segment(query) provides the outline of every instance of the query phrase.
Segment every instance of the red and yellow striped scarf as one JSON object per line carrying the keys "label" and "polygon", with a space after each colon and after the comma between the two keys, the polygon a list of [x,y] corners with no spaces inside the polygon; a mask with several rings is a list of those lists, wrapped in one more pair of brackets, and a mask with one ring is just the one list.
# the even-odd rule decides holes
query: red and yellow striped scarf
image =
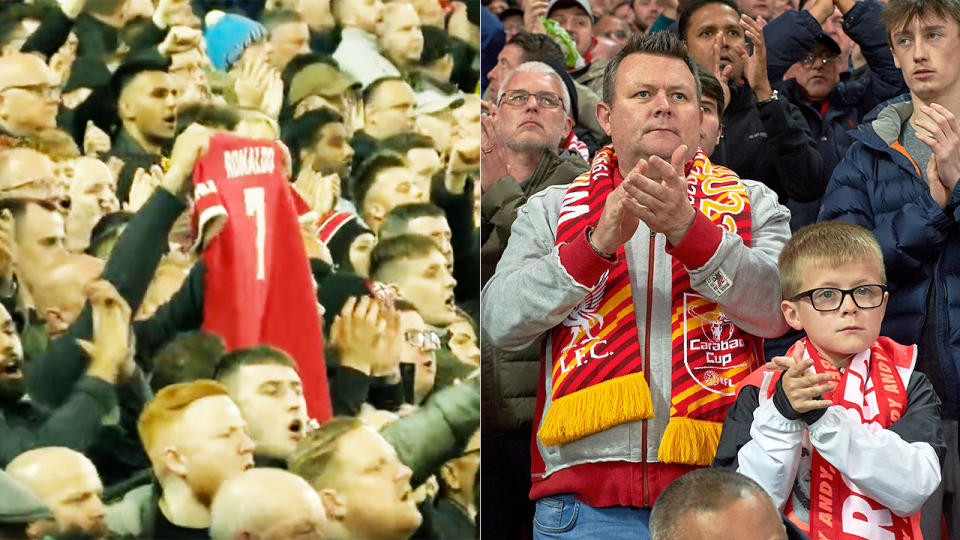
{"label": "red and yellow striped scarf", "polygon": [[[551,333],[553,347],[552,370],[552,402],[537,434],[545,445],[565,444],[623,423],[653,417],[653,411],[649,388],[643,372],[643,361],[624,246],[617,249],[618,262],[603,275],[584,300]],[[672,276],[672,379],[670,420],[657,455],[661,462],[708,466],[715,454],[724,415],[733,401],[736,384],[762,362],[761,340],[739,329],[723,313],[718,305],[692,290],[687,270],[674,258]],[[735,233],[749,246],[751,234],[750,207],[746,189],[737,176],[726,168],[713,165],[702,151],[698,151],[687,173],[688,197],[692,205],[714,222]],[[590,170],[569,185],[559,216],[556,245],[571,241],[587,227],[596,227],[607,196],[615,189],[613,172],[617,166],[617,157],[609,145],[598,152]]]}

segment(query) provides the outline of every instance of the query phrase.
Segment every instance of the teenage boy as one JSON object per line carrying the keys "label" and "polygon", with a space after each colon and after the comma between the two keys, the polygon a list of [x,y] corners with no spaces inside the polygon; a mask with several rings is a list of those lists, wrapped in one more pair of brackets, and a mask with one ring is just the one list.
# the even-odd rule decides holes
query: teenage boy
{"label": "teenage boy", "polygon": [[779,258],[783,299],[781,308],[788,325],[808,334],[774,362],[780,369],[763,369],[752,373],[738,389],[738,398],[729,410],[714,465],[733,468],[760,483],[781,509],[812,538],[920,538],[920,507],[941,481],[940,459],[945,448],[940,429],[939,400],[926,376],[915,370],[917,349],[879,335],[888,297],[881,249],[868,230],[837,221],[804,227],[790,239]]}

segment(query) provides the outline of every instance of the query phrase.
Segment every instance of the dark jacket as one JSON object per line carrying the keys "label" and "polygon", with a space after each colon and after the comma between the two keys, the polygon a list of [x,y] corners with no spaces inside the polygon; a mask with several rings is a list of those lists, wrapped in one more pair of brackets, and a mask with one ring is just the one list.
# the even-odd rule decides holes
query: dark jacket
{"label": "dark jacket", "polygon": [[380,409],[396,411],[403,402],[403,388],[401,383],[387,384],[383,378],[372,376],[351,368],[342,366],[328,367],[328,379],[334,416],[355,416],[359,413],[363,403],[368,402]]}
{"label": "dark jacket", "polygon": [[[137,311],[163,254],[168,249],[167,235],[174,222],[187,207],[181,199],[162,189],[157,189],[148,201],[129,223],[119,239],[100,277],[112,283],[126,301],[133,313]],[[64,402],[70,394],[70,390],[83,374],[88,364],[85,353],[76,344],[76,339],[91,339],[93,329],[91,308],[88,302],[77,319],[64,334],[52,341],[47,351],[24,365],[28,394],[35,400],[45,405],[58,406]]]}
{"label": "dark jacket", "polygon": [[760,181],[776,192],[782,204],[790,200],[808,202],[821,197],[829,176],[816,144],[800,111],[785,99],[774,100],[759,105],[753,91],[746,83],[731,85],[731,102],[725,110],[723,118],[723,130],[720,142],[710,157],[712,162],[729,167],[741,177]]}
{"label": "dark jacket", "polygon": [[[481,361],[483,393],[483,421],[485,437],[505,432],[528,432],[533,420],[540,363],[539,345],[535,344],[520,353],[509,353],[495,349],[481,333]],[[511,227],[520,207],[524,205],[529,197],[549,186],[567,184],[587,170],[587,164],[577,155],[570,153],[562,157],[545,150],[543,157],[532,175],[523,186],[512,176],[505,176],[489,188],[482,196],[481,253],[482,285],[492,276],[509,239]]]}
{"label": "dark jacket", "polygon": [[875,0],[865,0],[854,5],[843,17],[843,29],[860,47],[870,69],[862,78],[844,80],[843,73],[841,80],[832,90],[823,104],[812,105],[804,103],[802,89],[795,78],[781,80],[787,70],[813,48],[817,35],[823,30],[815,18],[806,10],[788,10],[770,22],[764,29],[767,52],[768,76],[773,87],[799,109],[806,121],[812,135],[817,142],[826,170],[831,172],[843,157],[853,140],[847,132],[859,124],[864,116],[881,103],[908,91],[899,68],[894,64],[880,19],[882,5]]}
{"label": "dark jacket", "polygon": [[930,194],[927,182],[898,140],[902,125],[912,115],[913,105],[909,96],[901,96],[882,105],[852,135],[855,141],[834,172],[824,198],[819,221],[840,220],[858,224],[873,232],[882,249],[890,295],[881,333],[901,343],[921,343],[921,331],[928,314],[927,294],[932,290],[936,312],[936,354],[939,358],[939,366],[918,366],[930,379],[944,403],[943,416],[949,419],[960,419],[960,385],[957,374],[960,361],[960,237],[956,223],[960,218],[960,190],[956,189],[951,193],[945,210],[941,210]]}
{"label": "dark jacket", "polygon": [[117,398],[113,385],[98,378],[83,376],[72,389],[62,405],[54,409],[44,407],[25,398],[15,403],[4,403],[0,409],[0,466],[5,466],[15,457],[26,450],[46,446],[64,446],[85,453],[93,446],[100,432],[102,418],[117,407]]}
{"label": "dark jacket", "polygon": [[137,168],[142,168],[147,171],[154,165],[160,165],[161,157],[145,150],[131,137],[125,129],[121,129],[117,134],[110,150],[102,157],[105,161],[111,157],[116,157],[123,160],[123,166],[119,174],[116,193],[118,200],[122,203],[127,201],[132,184],[133,178]]}
{"label": "dark jacket", "polygon": [[[902,416],[873,439],[859,437],[845,421],[848,417],[835,406],[798,414],[790,404],[778,380],[772,400],[760,403],[760,387],[747,385],[743,387],[727,413],[713,466],[737,470],[756,480],[771,496],[781,510],[792,500],[805,501],[804,490],[795,490],[798,479],[802,478],[809,482],[809,462],[804,461],[805,451],[800,448],[814,441],[813,446],[826,442],[828,455],[824,455],[839,471],[857,477],[858,484],[880,503],[894,501],[901,507],[887,506],[894,511],[919,507],[940,480],[940,466],[931,464],[927,444],[942,464],[946,450],[939,413],[940,403],[930,383],[922,373],[913,370],[906,384],[907,403]],[[867,474],[868,463],[899,463],[885,471]],[[831,440],[846,441],[850,444],[831,444]],[[890,433],[901,440],[895,442]]]}

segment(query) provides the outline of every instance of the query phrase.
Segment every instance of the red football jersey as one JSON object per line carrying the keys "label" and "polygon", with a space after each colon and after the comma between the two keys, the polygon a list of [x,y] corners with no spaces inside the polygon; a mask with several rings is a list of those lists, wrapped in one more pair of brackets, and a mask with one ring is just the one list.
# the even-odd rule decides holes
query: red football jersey
{"label": "red football jersey", "polygon": [[322,330],[314,283],[300,233],[297,213],[286,176],[283,150],[272,141],[249,139],[227,134],[218,134],[211,139],[208,151],[198,159],[193,172],[199,238],[205,245],[203,256],[206,267],[204,282],[204,330],[220,334],[228,351],[265,343],[286,351],[296,361],[302,381],[309,416],[323,422],[332,416],[323,352]]}

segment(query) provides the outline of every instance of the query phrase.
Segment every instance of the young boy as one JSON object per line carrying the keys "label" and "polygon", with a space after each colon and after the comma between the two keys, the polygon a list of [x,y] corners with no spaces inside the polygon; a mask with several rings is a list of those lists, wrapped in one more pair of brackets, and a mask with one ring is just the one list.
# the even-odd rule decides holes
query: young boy
{"label": "young boy", "polygon": [[940,458],[945,450],[940,428],[940,404],[926,376],[914,370],[916,348],[878,337],[888,298],[882,252],[870,232],[859,226],[836,221],[803,227],[789,241],[778,259],[783,297],[781,308],[788,325],[808,334],[774,362],[775,368],[755,371],[738,389],[738,398],[727,414],[714,466],[733,468],[760,483],[779,507],[814,539],[881,538],[919,538],[919,508],[941,482]]}

